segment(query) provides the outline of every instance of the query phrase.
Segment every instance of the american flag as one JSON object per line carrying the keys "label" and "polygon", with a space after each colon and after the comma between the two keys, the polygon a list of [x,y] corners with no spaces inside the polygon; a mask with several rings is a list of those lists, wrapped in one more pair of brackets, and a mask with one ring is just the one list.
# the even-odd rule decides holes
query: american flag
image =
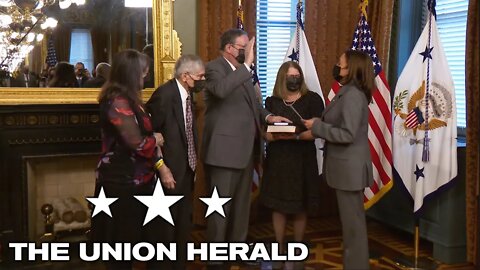
{"label": "american flag", "polygon": [[48,41],[47,53],[46,60],[48,67],[54,67],[57,63],[57,59],[56,52],[54,44],[53,39],[51,36]]}
{"label": "american flag", "polygon": [[[369,126],[368,135],[373,167],[374,184],[370,187],[365,189],[364,194],[364,206],[367,209],[380,199],[393,185],[392,168],[392,128],[391,121],[392,117],[391,110],[391,97],[390,88],[386,79],[382,66],[378,57],[376,48],[373,41],[370,28],[367,21],[365,9],[363,9],[354,33],[351,50],[359,50],[368,53],[372,59],[372,63],[376,76],[375,78],[376,88],[373,94],[373,103],[369,105]],[[341,88],[339,82],[334,82],[327,98],[327,105]]]}

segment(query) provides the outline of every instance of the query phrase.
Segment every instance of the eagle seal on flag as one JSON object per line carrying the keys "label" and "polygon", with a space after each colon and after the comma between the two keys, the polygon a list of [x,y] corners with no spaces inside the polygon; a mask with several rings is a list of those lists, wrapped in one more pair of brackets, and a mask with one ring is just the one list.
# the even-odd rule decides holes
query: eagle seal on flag
{"label": "eagle seal on flag", "polygon": [[[447,120],[451,118],[453,114],[453,104],[451,92],[438,82],[432,82],[429,96],[427,102],[425,87],[425,81],[422,81],[422,84],[411,96],[407,104],[405,102],[408,95],[408,90],[401,91],[398,95],[394,97],[394,108],[395,118],[399,117],[404,121],[397,121],[396,124],[395,131],[402,136],[406,137],[410,135],[416,136],[417,130],[431,130],[444,127],[447,127]],[[425,119],[429,119],[426,124]]]}

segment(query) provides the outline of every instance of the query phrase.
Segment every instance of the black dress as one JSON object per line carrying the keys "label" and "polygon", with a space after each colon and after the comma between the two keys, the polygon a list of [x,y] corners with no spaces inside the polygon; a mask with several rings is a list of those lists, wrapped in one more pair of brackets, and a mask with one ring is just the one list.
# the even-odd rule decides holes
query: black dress
{"label": "black dress", "polygon": [[[316,149],[314,141],[296,140],[280,140],[268,143],[264,165],[264,174],[262,183],[260,196],[261,200],[265,206],[279,212],[290,214],[294,214],[309,210],[311,206],[317,208],[319,203],[320,183],[316,154]],[[309,119],[315,117],[320,117],[324,107],[321,97],[315,92],[309,91],[292,104],[285,104],[281,98],[272,96],[267,98],[265,102],[266,109],[275,115],[286,117],[292,121],[297,127],[296,131],[298,135],[306,130],[300,118],[290,106],[293,106],[303,119]]]}

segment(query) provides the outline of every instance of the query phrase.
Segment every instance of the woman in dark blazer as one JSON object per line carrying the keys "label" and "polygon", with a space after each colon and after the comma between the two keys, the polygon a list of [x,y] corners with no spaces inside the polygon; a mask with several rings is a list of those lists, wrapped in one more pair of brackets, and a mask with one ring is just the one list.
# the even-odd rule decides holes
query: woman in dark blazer
{"label": "woman in dark blazer", "polygon": [[363,203],[363,190],[373,183],[372,165],[368,140],[368,105],[372,99],[372,91],[374,87],[374,73],[370,56],[362,52],[350,50],[342,54],[334,68],[334,76],[342,85],[340,90],[324,111],[320,119],[316,118],[304,121],[305,126],[312,131],[313,136],[326,139],[325,150],[325,156],[323,172],[328,185],[336,190],[338,204],[342,226],[344,252],[343,257],[344,269],[369,269],[368,241]]}

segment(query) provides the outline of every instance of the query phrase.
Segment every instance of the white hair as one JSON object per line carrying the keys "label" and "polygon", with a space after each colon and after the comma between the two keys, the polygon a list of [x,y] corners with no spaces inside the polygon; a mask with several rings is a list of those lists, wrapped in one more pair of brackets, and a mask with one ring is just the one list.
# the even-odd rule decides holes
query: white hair
{"label": "white hair", "polygon": [[175,65],[175,78],[179,79],[182,74],[187,73],[191,73],[193,74],[204,68],[204,64],[200,57],[195,55],[182,55],[177,61]]}

